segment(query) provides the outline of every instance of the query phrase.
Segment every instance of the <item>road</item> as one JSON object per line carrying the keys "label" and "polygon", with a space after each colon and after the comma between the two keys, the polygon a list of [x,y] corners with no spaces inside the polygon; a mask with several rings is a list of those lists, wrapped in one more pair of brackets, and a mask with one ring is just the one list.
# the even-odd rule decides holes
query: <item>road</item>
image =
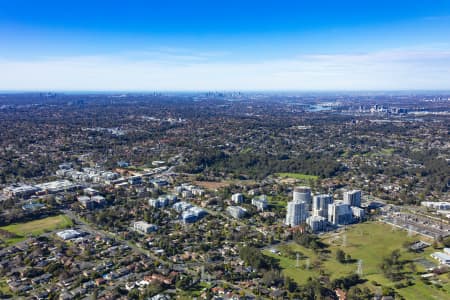
{"label": "road", "polygon": [[149,251],[140,247],[133,243],[124,239],[118,235],[114,233],[110,232],[97,228],[80,218],[78,215],[69,210],[62,211],[69,217],[71,218],[85,230],[85,231],[93,233],[103,235],[101,236],[112,238],[118,240],[123,243],[127,245],[136,252],[143,254],[152,259],[166,266],[168,263]]}
{"label": "road", "polygon": [[[172,265],[172,269],[180,269],[179,271],[183,271],[193,276],[200,276],[199,272],[184,264],[181,269],[176,267],[177,266],[162,259],[150,251],[142,248],[131,242],[124,239],[118,235],[95,227],[79,217],[78,215],[73,212],[69,210],[62,210],[66,215],[71,218],[84,230],[93,234],[99,234],[103,236],[111,238],[116,239],[127,245],[136,252],[143,254],[165,266]],[[234,288],[238,290],[241,289],[245,291],[249,295],[254,296],[251,292],[238,286],[233,283],[223,280],[218,280],[217,282],[225,283]],[[210,214],[215,215],[219,215],[219,213],[211,210],[207,210]]]}

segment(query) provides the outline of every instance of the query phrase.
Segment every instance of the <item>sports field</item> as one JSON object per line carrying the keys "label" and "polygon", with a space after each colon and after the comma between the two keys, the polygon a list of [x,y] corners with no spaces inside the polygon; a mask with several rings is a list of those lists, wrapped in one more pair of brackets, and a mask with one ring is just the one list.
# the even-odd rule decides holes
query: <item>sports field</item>
{"label": "sports field", "polygon": [[299,173],[276,173],[275,175],[279,177],[287,178],[291,178],[301,180],[316,180],[320,177],[314,175],[310,175]]}
{"label": "sports field", "polygon": [[8,232],[13,235],[10,237],[5,237],[1,236],[1,238],[7,245],[11,245],[24,240],[29,236],[38,236],[46,232],[49,232],[57,229],[61,229],[66,228],[72,226],[72,222],[67,216],[63,215],[59,215],[23,223],[12,224],[7,226],[0,227],[0,229]]}

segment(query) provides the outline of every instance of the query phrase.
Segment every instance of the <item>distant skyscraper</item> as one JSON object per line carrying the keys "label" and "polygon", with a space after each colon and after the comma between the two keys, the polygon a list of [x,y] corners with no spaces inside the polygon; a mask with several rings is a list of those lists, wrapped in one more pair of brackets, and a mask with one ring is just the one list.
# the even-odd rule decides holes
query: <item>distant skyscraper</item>
{"label": "distant skyscraper", "polygon": [[300,225],[300,224],[305,222],[308,216],[307,205],[305,202],[296,202],[295,200],[287,203],[287,212],[285,224],[287,225],[294,226]]}
{"label": "distant skyscraper", "polygon": [[306,204],[306,208],[307,210],[311,210],[312,197],[311,196],[311,191],[310,187],[302,186],[298,186],[300,187],[295,187],[293,193],[293,201],[296,202],[305,202]]}
{"label": "distant skyscraper", "polygon": [[352,206],[360,207],[361,205],[361,191],[359,190],[354,190],[350,191],[344,192],[343,199],[345,204]]}
{"label": "distant skyscraper", "polygon": [[312,207],[313,216],[321,216],[327,218],[328,216],[328,205],[332,203],[333,201],[332,196],[328,194],[323,194],[319,195],[313,196]]}

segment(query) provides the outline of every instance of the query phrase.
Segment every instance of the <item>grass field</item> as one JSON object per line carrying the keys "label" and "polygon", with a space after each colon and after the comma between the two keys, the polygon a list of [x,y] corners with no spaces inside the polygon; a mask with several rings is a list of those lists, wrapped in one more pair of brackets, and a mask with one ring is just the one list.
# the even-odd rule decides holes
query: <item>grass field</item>
{"label": "grass field", "polygon": [[287,204],[287,199],[283,198],[284,197],[274,196],[267,196],[267,197],[269,204],[279,208],[285,208]]}
{"label": "grass field", "polygon": [[5,280],[4,279],[0,279],[0,291],[5,295],[11,295],[11,292]]}
{"label": "grass field", "polygon": [[279,177],[286,178],[291,178],[301,180],[316,180],[320,177],[314,175],[310,175],[299,173],[276,173],[275,175]]}
{"label": "grass field", "polygon": [[19,223],[6,226],[0,227],[0,229],[7,231],[16,235],[16,237],[4,239],[7,245],[11,245],[24,240],[29,236],[38,236],[46,232],[49,232],[56,229],[61,229],[69,227],[72,225],[72,221],[68,217],[64,215],[59,215],[23,223]]}
{"label": "grass field", "polygon": [[[394,284],[383,276],[379,267],[382,257],[389,255],[394,249],[401,249],[401,260],[411,260],[421,258],[431,259],[429,254],[436,251],[430,247],[422,253],[413,253],[405,251],[402,246],[405,241],[415,241],[423,238],[416,236],[408,236],[406,232],[398,229],[394,229],[389,225],[376,222],[369,222],[350,226],[343,231],[324,234],[321,239],[328,245],[329,253],[319,255],[308,249],[293,243],[286,245],[294,252],[300,252],[305,256],[300,262],[300,267],[296,268],[296,260],[287,258],[282,255],[274,254],[269,251],[263,251],[267,255],[279,259],[283,272],[302,285],[309,277],[318,277],[321,271],[329,274],[332,279],[356,273],[357,267],[357,260],[362,259],[363,277],[368,280],[364,285],[374,290],[378,289],[370,282],[375,281],[385,286],[394,286]],[[419,279],[419,275],[413,274],[414,285],[396,290],[406,299],[450,299],[450,284],[447,275],[440,277],[442,289],[438,289],[435,285],[426,285]],[[340,264],[335,258],[337,249],[343,250],[346,254],[350,254],[355,263]],[[310,270],[303,268],[309,259]],[[424,271],[420,265],[416,264],[417,271]],[[281,253],[284,247],[280,247]],[[405,271],[410,270],[406,266]]]}

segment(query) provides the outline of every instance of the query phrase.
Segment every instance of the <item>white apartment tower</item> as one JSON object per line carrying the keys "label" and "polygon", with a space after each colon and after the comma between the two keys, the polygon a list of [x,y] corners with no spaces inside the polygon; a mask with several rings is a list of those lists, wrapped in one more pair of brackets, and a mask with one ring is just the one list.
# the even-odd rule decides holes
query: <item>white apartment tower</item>
{"label": "white apartment tower", "polygon": [[328,216],[328,205],[334,202],[331,195],[327,194],[322,194],[320,195],[313,196],[312,207],[313,216],[321,216],[327,218]]}
{"label": "white apartment tower", "polygon": [[296,200],[288,202],[287,207],[287,212],[285,224],[288,225],[292,226],[296,226],[301,224],[305,222],[308,216],[307,205],[305,202],[295,201]]}
{"label": "white apartment tower", "polygon": [[296,202],[305,202],[306,204],[306,208],[307,210],[311,210],[312,197],[311,196],[311,191],[310,187],[302,186],[298,186],[300,187],[295,187],[293,193],[293,201]]}
{"label": "white apartment tower", "polygon": [[344,225],[349,224],[353,222],[353,214],[351,208],[351,206],[347,204],[342,201],[337,201],[328,205],[328,221],[333,224],[336,225]]}
{"label": "white apartment tower", "polygon": [[343,197],[344,203],[349,205],[351,206],[360,207],[361,205],[361,190],[352,190],[350,191],[344,192]]}
{"label": "white apartment tower", "polygon": [[306,219],[306,223],[309,225],[313,232],[317,232],[324,231],[326,228],[327,221],[325,217],[319,216],[311,216]]}

